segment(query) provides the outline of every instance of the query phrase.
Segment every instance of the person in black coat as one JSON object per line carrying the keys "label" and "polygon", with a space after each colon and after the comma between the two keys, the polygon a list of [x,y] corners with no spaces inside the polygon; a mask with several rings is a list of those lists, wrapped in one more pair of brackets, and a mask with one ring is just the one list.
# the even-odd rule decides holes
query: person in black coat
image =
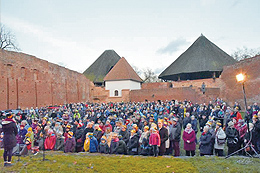
{"label": "person in black coat", "polygon": [[237,130],[235,129],[234,124],[231,120],[228,124],[228,128],[226,130],[227,143],[228,149],[228,155],[236,151],[237,149],[238,144],[237,146],[237,144],[239,136],[239,134]]}
{"label": "person in black coat", "polygon": [[12,153],[13,149],[16,145],[17,144],[16,137],[17,133],[18,135],[18,130],[15,122],[12,118],[12,114],[7,114],[7,118],[2,122],[2,130],[4,133],[3,143],[4,145],[4,151],[3,155],[4,159],[4,166],[11,166]]}
{"label": "person in black coat", "polygon": [[130,155],[138,155],[139,142],[139,138],[138,135],[137,135],[135,130],[131,130],[131,135],[129,141],[127,145],[128,149]]}
{"label": "person in black coat", "polygon": [[129,133],[126,126],[124,125],[123,124],[121,131],[120,129],[119,135],[123,136],[122,137],[122,139],[126,144],[127,145],[129,141]]}
{"label": "person in black coat", "polygon": [[209,131],[209,127],[207,126],[204,127],[204,131],[201,135],[200,140],[200,147],[199,145],[200,152],[200,156],[209,155],[213,154],[211,152],[212,148],[211,143],[211,139],[212,135]]}
{"label": "person in black coat", "polygon": [[164,154],[166,151],[166,145],[165,143],[168,139],[168,130],[164,127],[163,126],[163,121],[159,121],[158,124],[159,129],[159,133],[161,141],[161,144],[159,148],[159,156],[165,155]]}

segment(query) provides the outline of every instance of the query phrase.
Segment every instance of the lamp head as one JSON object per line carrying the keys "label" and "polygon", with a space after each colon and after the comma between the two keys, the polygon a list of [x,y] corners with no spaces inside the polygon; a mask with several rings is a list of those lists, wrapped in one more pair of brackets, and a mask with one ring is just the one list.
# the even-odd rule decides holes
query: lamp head
{"label": "lamp head", "polygon": [[241,73],[237,75],[236,74],[236,78],[237,82],[244,82],[245,80],[245,75]]}

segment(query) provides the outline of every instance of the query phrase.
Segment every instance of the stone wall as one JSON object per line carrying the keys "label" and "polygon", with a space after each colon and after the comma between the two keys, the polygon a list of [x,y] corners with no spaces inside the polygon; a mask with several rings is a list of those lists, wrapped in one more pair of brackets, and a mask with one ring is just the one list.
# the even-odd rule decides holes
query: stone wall
{"label": "stone wall", "polygon": [[66,103],[70,103],[87,101],[91,101],[90,91],[91,83],[84,75],[79,73],[57,65],[44,60],[39,59],[33,56],[21,53],[0,50],[0,57],[0,110],[7,109],[16,109],[19,105],[21,108],[32,107],[40,107],[50,105],[58,105]]}
{"label": "stone wall", "polygon": [[224,69],[221,76],[221,80],[223,81],[223,86],[222,84],[220,88],[221,90],[221,94],[220,96],[226,100],[227,100],[230,105],[233,105],[235,101],[239,102],[242,107],[244,107],[244,102],[242,88],[242,84],[237,82],[236,79],[236,75],[242,72],[242,73],[246,74],[245,88],[247,99],[248,104],[252,104],[255,102],[260,103],[260,56],[256,56],[258,57],[255,57],[240,61],[237,63],[233,65],[224,67]]}

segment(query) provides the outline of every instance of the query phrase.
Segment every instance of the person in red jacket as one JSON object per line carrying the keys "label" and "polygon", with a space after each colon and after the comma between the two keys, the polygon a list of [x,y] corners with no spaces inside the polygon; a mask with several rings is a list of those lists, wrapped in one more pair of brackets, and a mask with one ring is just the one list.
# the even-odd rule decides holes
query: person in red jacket
{"label": "person in red jacket", "polygon": [[160,136],[156,128],[155,127],[151,129],[151,133],[152,132],[149,138],[149,146],[150,144],[153,148],[153,154],[156,158],[158,155],[158,148],[159,146],[160,148],[161,142]]}
{"label": "person in red jacket", "polygon": [[45,138],[44,146],[46,150],[53,150],[56,142],[56,137],[52,129],[49,129],[48,131],[48,135],[46,139]]}

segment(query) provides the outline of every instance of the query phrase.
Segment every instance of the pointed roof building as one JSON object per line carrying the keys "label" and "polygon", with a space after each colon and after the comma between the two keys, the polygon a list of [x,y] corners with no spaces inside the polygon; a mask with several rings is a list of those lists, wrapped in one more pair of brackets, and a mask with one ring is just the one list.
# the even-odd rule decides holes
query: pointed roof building
{"label": "pointed roof building", "polygon": [[142,82],[142,80],[130,65],[123,56],[116,64],[109,73],[105,76],[104,81],[113,81],[126,80],[130,80],[140,82]]}
{"label": "pointed roof building", "polygon": [[121,58],[114,50],[105,50],[92,65],[87,68],[83,73],[87,78],[94,82],[94,84],[98,85],[102,85],[104,81],[104,78],[108,73],[115,65]]}
{"label": "pointed roof building", "polygon": [[159,78],[166,80],[171,80],[175,81],[180,80],[190,80],[210,78],[215,77],[219,77],[223,69],[223,66],[235,64],[236,60],[234,59],[205,37],[206,36],[201,35],[186,51],[182,54],[169,66],[159,75]]}

